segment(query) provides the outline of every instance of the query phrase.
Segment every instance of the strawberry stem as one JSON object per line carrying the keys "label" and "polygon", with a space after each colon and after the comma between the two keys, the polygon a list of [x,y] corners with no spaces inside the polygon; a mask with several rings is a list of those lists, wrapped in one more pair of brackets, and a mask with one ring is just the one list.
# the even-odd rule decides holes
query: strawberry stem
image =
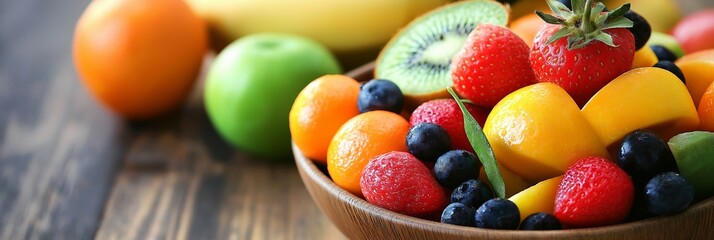
{"label": "strawberry stem", "polygon": [[623,16],[630,10],[630,4],[627,3],[608,13],[601,13],[605,7],[600,1],[593,5],[592,0],[572,0],[571,3],[573,10],[568,9],[561,3],[556,0],[546,0],[554,15],[546,14],[540,11],[536,11],[536,14],[548,23],[562,25],[562,28],[552,35],[547,44],[552,43],[562,38],[567,38],[567,46],[569,50],[581,48],[594,41],[599,41],[612,47],[617,47],[612,40],[612,36],[605,32],[606,29],[623,28],[629,28],[633,25],[632,21]]}
{"label": "strawberry stem", "polygon": [[584,14],[583,14],[581,22],[580,21],[581,28],[585,33],[589,33],[593,32],[594,28],[590,20],[591,13],[592,9],[590,6],[591,6],[591,0],[586,0],[585,5],[586,6],[584,10],[585,10]]}

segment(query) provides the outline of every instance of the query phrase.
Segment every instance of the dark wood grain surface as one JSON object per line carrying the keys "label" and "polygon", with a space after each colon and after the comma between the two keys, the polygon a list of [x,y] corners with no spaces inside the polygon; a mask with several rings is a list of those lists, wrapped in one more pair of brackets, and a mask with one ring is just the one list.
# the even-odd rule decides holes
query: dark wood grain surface
{"label": "dark wood grain surface", "polygon": [[[78,79],[71,60],[71,43],[74,24],[90,0],[0,0],[0,239],[321,239],[339,239],[344,237],[317,208],[306,191],[292,162],[272,164],[229,147],[219,138],[210,124],[200,101],[200,83],[189,102],[180,110],[163,118],[145,122],[126,122],[106,110],[90,97]],[[681,2],[686,12],[713,5],[706,0]]]}
{"label": "dark wood grain surface", "polygon": [[180,110],[165,117],[147,122],[126,122],[104,109],[85,91],[74,70],[71,59],[71,43],[74,24],[89,1],[81,0],[1,0],[0,5],[0,188],[0,239],[316,239],[333,239],[342,237],[313,203],[299,178],[293,162],[289,158],[282,164],[269,163],[258,158],[245,155],[225,144],[218,136],[208,120],[200,100],[200,83],[189,102]]}

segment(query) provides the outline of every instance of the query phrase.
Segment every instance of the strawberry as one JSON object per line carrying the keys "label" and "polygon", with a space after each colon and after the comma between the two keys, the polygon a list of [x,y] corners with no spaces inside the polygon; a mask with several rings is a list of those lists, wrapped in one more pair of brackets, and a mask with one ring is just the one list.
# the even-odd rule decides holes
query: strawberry
{"label": "strawberry", "polygon": [[[445,129],[451,140],[454,149],[460,149],[469,151],[473,153],[474,151],[464,131],[463,115],[456,101],[452,99],[437,99],[423,103],[413,111],[409,121],[411,126],[426,122],[433,123],[438,125]],[[488,115],[488,111],[472,104],[465,104],[467,109],[482,127]]]}
{"label": "strawberry", "polygon": [[544,25],[536,35],[530,54],[530,62],[539,82],[552,82],[564,88],[581,108],[599,90],[612,80],[632,67],[635,49],[635,43],[633,35],[627,28],[632,27],[633,22],[623,16],[629,11],[630,5],[626,4],[610,12],[601,12],[606,7],[599,2],[592,7],[591,1],[573,1],[573,11],[569,10],[566,6],[555,0],[548,0],[549,7],[556,15],[550,15],[537,11],[538,15],[549,24]]}
{"label": "strawberry", "polygon": [[623,221],[628,215],[633,203],[634,193],[634,187],[629,175],[616,164],[607,159],[599,157],[586,157],[579,160],[566,171],[557,191],[554,210],[554,214],[565,227],[591,227],[615,224]]}
{"label": "strawberry", "polygon": [[430,169],[415,157],[409,153],[392,151],[378,156],[371,160],[365,167],[362,173],[360,181],[360,185],[363,195],[367,201],[377,206],[393,211],[417,217],[430,217],[441,212],[448,203],[445,191],[439,184],[432,174]]}
{"label": "strawberry", "polygon": [[489,24],[479,24],[469,35],[462,49],[454,56],[451,69],[452,80],[454,88],[459,95],[470,100],[477,105],[485,107],[493,107],[500,100],[508,94],[520,88],[536,82],[535,75],[529,63],[529,49],[527,45],[522,39],[505,27]]}

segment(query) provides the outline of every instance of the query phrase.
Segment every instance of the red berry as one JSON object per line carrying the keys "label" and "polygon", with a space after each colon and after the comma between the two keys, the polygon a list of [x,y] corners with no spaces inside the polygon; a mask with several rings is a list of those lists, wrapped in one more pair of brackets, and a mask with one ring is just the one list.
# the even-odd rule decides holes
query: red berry
{"label": "red berry", "polygon": [[[463,115],[455,100],[451,99],[438,99],[426,102],[422,104],[414,110],[410,118],[410,125],[413,126],[422,123],[427,122],[436,124],[445,129],[451,139],[452,145],[454,149],[460,149],[474,152],[472,147],[465,134],[463,122]],[[472,104],[465,104],[466,108],[482,127],[488,115],[488,111]]]}
{"label": "red berry", "polygon": [[417,217],[430,217],[441,212],[448,203],[445,192],[431,173],[431,170],[415,157],[408,153],[392,151],[378,156],[370,161],[364,169],[360,181],[360,185],[362,193],[367,201],[385,209]]}
{"label": "red berry", "polygon": [[556,16],[536,11],[539,16],[548,24],[543,25],[536,35],[530,54],[530,62],[538,80],[542,82],[551,82],[560,86],[569,93],[579,106],[583,107],[595,93],[619,75],[631,69],[634,57],[635,47],[634,35],[627,29],[633,27],[633,22],[625,17],[631,6],[627,3],[611,11],[602,11],[606,8],[603,3],[597,2],[590,4],[582,4],[572,11],[559,9],[554,5],[549,5]]}
{"label": "red berry", "polygon": [[560,86],[569,93],[579,106],[583,106],[599,90],[616,77],[631,69],[634,56],[634,36],[626,29],[609,29],[604,31],[613,37],[613,42],[619,47],[611,47],[599,41],[594,41],[582,48],[569,50],[567,46],[567,39],[563,38],[550,44],[546,44],[549,38],[561,28],[557,25],[546,24],[536,35],[530,57],[531,64],[538,80],[542,82],[551,82]]}
{"label": "red berry", "polygon": [[529,48],[523,40],[507,28],[491,24],[480,24],[470,33],[461,51],[455,55],[451,70],[454,87],[460,96],[467,98],[477,105],[487,107],[492,107],[505,96],[518,89],[536,82],[535,76],[529,61]]}
{"label": "red berry", "polygon": [[564,226],[573,228],[603,226],[615,224],[624,221],[633,205],[634,189],[633,184],[626,172],[609,160],[601,157],[586,157],[579,160],[566,171],[557,191],[554,211],[556,216]]}

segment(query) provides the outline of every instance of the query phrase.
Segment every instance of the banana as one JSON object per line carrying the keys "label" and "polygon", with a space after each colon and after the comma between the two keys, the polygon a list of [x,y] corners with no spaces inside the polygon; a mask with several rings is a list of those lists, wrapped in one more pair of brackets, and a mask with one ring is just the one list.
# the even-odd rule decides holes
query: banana
{"label": "banana", "polygon": [[[613,9],[626,3],[631,3],[631,8],[646,19],[650,24],[654,31],[667,32],[681,19],[682,13],[676,0],[604,0],[603,2],[609,9]],[[520,0],[511,4],[511,19],[514,20],[521,16],[534,12],[536,10],[549,11],[549,8],[545,0]]]}
{"label": "banana", "polygon": [[281,32],[301,35],[311,38],[320,42],[336,53],[345,52],[353,52],[382,46],[402,27],[419,15],[451,1],[449,0],[334,0],[219,0],[187,0],[197,14],[206,21],[212,31],[213,42],[218,45],[224,45],[242,36],[259,32]]}

